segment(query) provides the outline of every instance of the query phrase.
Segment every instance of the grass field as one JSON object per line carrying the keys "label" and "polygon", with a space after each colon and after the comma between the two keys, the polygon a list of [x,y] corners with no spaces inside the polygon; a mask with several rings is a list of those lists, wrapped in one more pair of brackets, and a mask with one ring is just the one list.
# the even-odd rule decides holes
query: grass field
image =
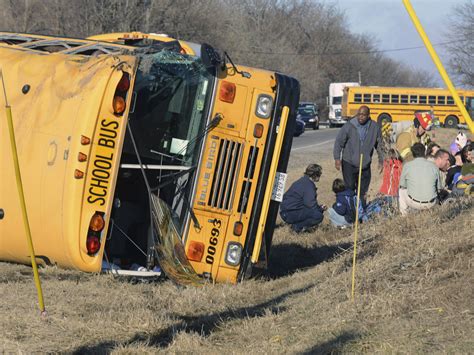
{"label": "grass field", "polygon": [[[470,353],[474,347],[474,220],[474,201],[470,199],[405,218],[378,219],[360,226],[355,301],[351,301],[352,230],[335,230],[326,221],[313,233],[296,235],[286,226],[276,229],[269,270],[255,278],[237,285],[209,285],[203,288],[180,288],[169,281],[153,284],[133,284],[110,277],[49,267],[40,270],[48,315],[44,318],[39,317],[36,294],[30,267],[0,262],[0,347],[6,352],[141,353],[171,352],[176,353],[349,353],[356,352],[437,353]],[[324,167],[318,191],[321,203],[330,205],[335,201],[329,186],[337,174],[330,154],[313,151],[293,153],[289,168],[289,183],[299,177],[308,163],[317,161]],[[438,130],[437,139],[444,145],[454,138],[456,131]],[[380,177],[374,170],[371,192],[373,196],[380,183]]]}

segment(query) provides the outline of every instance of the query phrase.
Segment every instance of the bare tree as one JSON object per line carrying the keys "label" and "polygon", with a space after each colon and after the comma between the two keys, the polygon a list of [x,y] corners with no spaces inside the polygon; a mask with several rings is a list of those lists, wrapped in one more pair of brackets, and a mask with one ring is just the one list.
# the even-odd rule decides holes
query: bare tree
{"label": "bare tree", "polygon": [[474,86],[474,2],[470,0],[462,4],[454,7],[449,23],[450,23],[449,32],[447,36],[450,42],[447,47],[451,58],[450,63],[450,67],[452,71],[459,79],[461,84],[472,87]]}

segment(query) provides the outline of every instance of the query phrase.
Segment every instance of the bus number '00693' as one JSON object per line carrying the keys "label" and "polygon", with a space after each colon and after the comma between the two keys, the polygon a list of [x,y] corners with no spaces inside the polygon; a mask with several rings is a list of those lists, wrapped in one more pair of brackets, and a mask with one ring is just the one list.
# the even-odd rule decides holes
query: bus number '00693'
{"label": "bus number '00693'", "polygon": [[209,241],[209,245],[207,249],[206,263],[211,264],[215,263],[214,262],[214,256],[216,252],[216,247],[218,243],[219,239],[218,239],[220,232],[221,222],[222,221],[218,219],[209,220],[209,222],[212,223],[213,227],[211,231],[211,235]]}

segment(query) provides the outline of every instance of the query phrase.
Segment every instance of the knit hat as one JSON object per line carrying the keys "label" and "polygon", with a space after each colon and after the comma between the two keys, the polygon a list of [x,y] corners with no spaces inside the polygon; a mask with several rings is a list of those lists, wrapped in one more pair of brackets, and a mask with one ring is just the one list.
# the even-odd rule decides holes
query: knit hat
{"label": "knit hat", "polygon": [[431,130],[433,123],[431,114],[428,112],[415,112],[415,116],[414,123],[416,128],[418,126],[417,123],[423,128],[427,131]]}

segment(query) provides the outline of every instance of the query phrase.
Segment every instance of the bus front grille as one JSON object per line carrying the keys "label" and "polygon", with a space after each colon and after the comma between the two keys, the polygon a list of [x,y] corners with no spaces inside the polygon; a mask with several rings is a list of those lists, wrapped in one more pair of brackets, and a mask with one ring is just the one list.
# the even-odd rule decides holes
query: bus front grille
{"label": "bus front grille", "polygon": [[234,194],[236,187],[237,176],[240,165],[242,153],[242,144],[228,139],[221,139],[219,145],[219,149],[209,197],[208,204],[211,207],[223,210],[228,210],[232,209],[232,203],[234,199]]}

